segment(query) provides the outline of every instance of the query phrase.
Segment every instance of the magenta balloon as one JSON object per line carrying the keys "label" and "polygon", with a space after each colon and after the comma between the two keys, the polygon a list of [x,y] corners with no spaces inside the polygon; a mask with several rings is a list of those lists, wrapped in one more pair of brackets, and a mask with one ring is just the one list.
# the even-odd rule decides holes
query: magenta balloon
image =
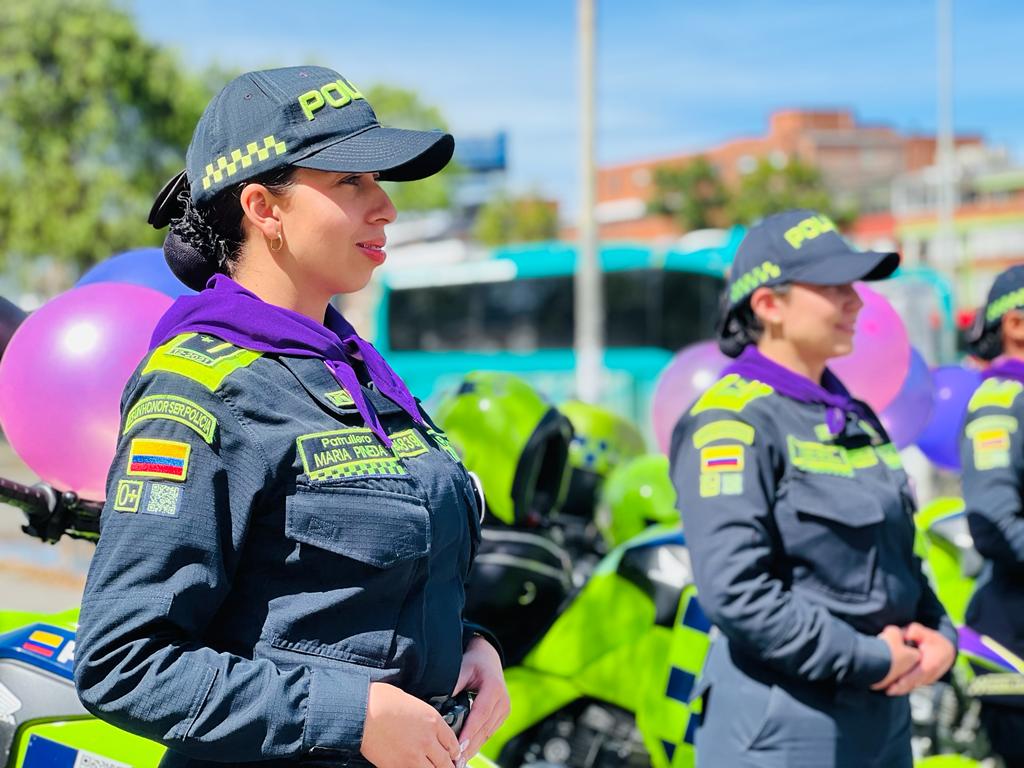
{"label": "magenta balloon", "polygon": [[655,437],[662,452],[668,453],[672,432],[679,419],[700,395],[719,378],[721,372],[732,360],[720,352],[716,342],[708,341],[687,346],[678,352],[661,373],[656,383],[652,400],[652,420]]}
{"label": "magenta balloon", "polygon": [[858,317],[853,343],[854,349],[850,355],[830,360],[829,367],[839,377],[854,396],[868,403],[877,413],[881,413],[894,399],[899,392],[907,375],[910,362],[910,346],[908,336],[901,318],[885,298],[862,283],[856,283],[856,289],[865,304]]}
{"label": "magenta balloon", "polygon": [[881,420],[894,444],[901,449],[913,444],[929,422],[933,408],[933,398],[931,374],[926,361],[916,349],[911,348],[911,358],[908,374],[901,390],[887,408],[880,415]]}
{"label": "magenta balloon", "polygon": [[55,298],[30,315],[18,328],[0,362],[0,422],[13,449],[34,472],[60,490],[73,490],[84,498],[104,499],[106,476],[116,448],[120,399],[125,383],[147,351],[152,330],[173,299],[153,289],[131,284],[98,283],[73,289]]}

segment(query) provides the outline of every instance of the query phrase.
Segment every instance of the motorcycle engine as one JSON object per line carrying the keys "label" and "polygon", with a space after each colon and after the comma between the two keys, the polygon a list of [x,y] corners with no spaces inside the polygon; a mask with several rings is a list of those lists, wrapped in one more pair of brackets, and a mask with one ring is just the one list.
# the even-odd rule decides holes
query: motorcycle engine
{"label": "motorcycle engine", "polygon": [[603,704],[584,702],[579,706],[571,707],[547,718],[526,736],[527,744],[520,748],[510,744],[515,754],[508,763],[506,754],[502,755],[501,764],[534,768],[649,768],[650,761],[632,715],[626,711]]}

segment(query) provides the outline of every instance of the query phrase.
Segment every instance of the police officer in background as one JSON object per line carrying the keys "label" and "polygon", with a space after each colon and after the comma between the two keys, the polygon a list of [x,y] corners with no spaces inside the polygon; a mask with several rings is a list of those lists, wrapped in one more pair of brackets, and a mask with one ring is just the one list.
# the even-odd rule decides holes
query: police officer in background
{"label": "police officer in background", "polygon": [[[1020,396],[1024,388],[1024,266],[1014,266],[1000,274],[992,284],[985,307],[980,308],[969,340],[973,354],[992,363],[983,374],[983,382],[970,401],[961,442],[962,482],[969,527],[977,549],[988,561],[967,610],[967,623],[1017,654],[1024,655],[1024,467],[1024,397]],[[993,750],[1005,759],[1008,768],[1024,767],[1024,693],[1016,696],[986,697],[982,703],[982,716]]]}
{"label": "police officer in background", "polygon": [[[452,156],[454,141],[447,133],[382,128],[361,92],[336,72],[317,66],[250,72],[233,80],[209,104],[196,127],[183,172],[160,194],[150,223],[172,226],[164,251],[174,272],[200,294],[180,298],[162,319],[153,336],[153,348],[130,379],[123,394],[121,434],[108,482],[101,532],[84,594],[75,673],[80,697],[96,716],[168,746],[163,766],[323,764],[388,768],[451,768],[464,765],[509,713],[499,654],[482,629],[463,622],[464,586],[480,536],[478,491],[461,461],[388,364],[328,303],[333,295],[361,290],[384,259],[385,228],[397,214],[379,180],[408,181],[438,173]],[[451,697],[469,689],[478,694],[460,737],[441,714],[452,712]]]}
{"label": "police officer in background", "polygon": [[853,251],[826,217],[800,209],[768,217],[750,230],[739,247],[726,291],[719,347],[737,359],[678,422],[671,446],[671,471],[690,548],[701,607],[719,629],[692,697],[703,696],[703,715],[695,740],[699,767],[909,768],[911,764],[909,690],[942,677],[955,660],[956,631],[926,581],[913,550],[913,499],[898,454],[871,408],[853,398],[825,365],[830,358],[851,353],[856,318],[862,304],[852,282],[886,278],[898,267],[899,254]]}

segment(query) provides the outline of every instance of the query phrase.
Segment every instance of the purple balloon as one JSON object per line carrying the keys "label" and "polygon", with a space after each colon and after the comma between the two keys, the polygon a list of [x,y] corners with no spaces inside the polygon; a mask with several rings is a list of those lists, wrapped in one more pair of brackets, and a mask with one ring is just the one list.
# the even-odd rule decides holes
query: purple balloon
{"label": "purple balloon", "polygon": [[926,361],[916,349],[911,348],[910,366],[907,377],[895,399],[879,416],[894,444],[901,449],[913,444],[929,422],[933,409],[932,377]]}
{"label": "purple balloon", "polygon": [[943,366],[932,369],[933,395],[934,403],[932,417],[917,439],[917,445],[926,456],[939,467],[950,470],[959,470],[961,465],[959,453],[960,433],[969,400],[981,382],[980,372],[957,366]]}
{"label": "purple balloon", "polygon": [[718,380],[722,370],[733,361],[721,353],[716,342],[708,341],[686,346],[676,354],[659,376],[652,399],[652,418],[654,434],[659,446],[663,452],[668,453],[672,432],[678,420],[704,391]]}
{"label": "purple balloon", "polygon": [[898,394],[907,375],[910,362],[910,344],[906,330],[899,315],[885,297],[860,282],[855,287],[864,304],[858,316],[851,354],[830,360],[829,367],[838,376],[853,395],[869,404],[877,413],[885,410]]}
{"label": "purple balloon", "polygon": [[56,297],[28,317],[15,333],[0,362],[0,422],[13,449],[34,472],[60,490],[71,490],[88,499],[104,499],[107,473],[113,458],[118,434],[120,398],[128,378],[148,350],[150,337],[159,319],[173,301],[154,289],[130,284],[98,283],[73,289]]}
{"label": "purple balloon", "polygon": [[196,292],[186,286],[175,276],[166,262],[162,248],[153,248],[134,249],[111,257],[95,265],[78,280],[76,287],[103,282],[128,283],[148,287],[174,298],[183,295],[194,295]]}

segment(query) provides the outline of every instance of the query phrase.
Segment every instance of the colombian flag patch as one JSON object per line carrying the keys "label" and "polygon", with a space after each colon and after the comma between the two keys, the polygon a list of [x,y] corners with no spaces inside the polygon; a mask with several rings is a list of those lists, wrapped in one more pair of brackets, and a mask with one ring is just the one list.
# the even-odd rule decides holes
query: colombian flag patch
{"label": "colombian flag patch", "polygon": [[48,658],[52,657],[56,651],[64,641],[65,638],[59,635],[41,630],[37,630],[32,633],[23,644],[22,647],[26,650]]}
{"label": "colombian flag patch", "polygon": [[182,481],[186,480],[191,445],[183,442],[157,439],[136,438],[131,441],[129,462],[127,475],[153,477]]}
{"label": "colombian flag patch", "polygon": [[701,450],[701,473],[740,472],[744,467],[744,447],[740,445],[707,446]]}

